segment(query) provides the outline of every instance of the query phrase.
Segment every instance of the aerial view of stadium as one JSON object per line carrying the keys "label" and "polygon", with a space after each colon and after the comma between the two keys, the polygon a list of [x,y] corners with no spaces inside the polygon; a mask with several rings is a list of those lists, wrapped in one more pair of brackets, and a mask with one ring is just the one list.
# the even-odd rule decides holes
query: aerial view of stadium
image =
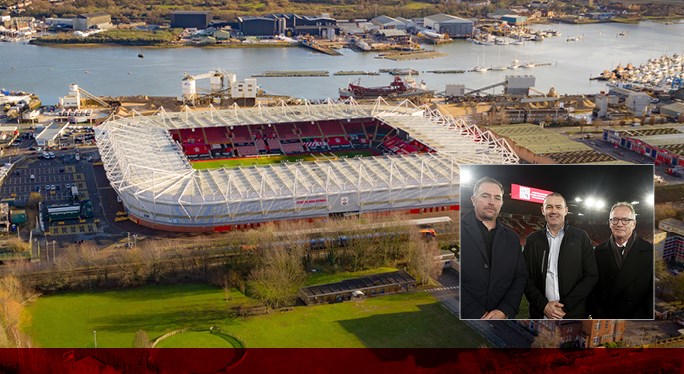
{"label": "aerial view of stadium", "polygon": [[504,140],[497,140],[488,132],[425,107],[419,107],[407,102],[392,107],[380,99],[372,105],[360,105],[351,100],[344,103],[305,104],[300,106],[257,107],[172,113],[161,110],[156,115],[113,119],[96,129],[96,138],[108,178],[134,222],[152,228],[171,231],[224,231],[246,227],[255,223],[287,219],[401,210],[409,212],[457,210],[459,201],[459,163],[517,163],[519,159]]}

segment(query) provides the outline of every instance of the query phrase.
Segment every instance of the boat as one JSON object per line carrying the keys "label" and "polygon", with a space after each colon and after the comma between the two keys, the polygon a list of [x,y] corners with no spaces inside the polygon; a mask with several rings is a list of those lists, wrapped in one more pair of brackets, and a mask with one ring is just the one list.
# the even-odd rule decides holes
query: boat
{"label": "boat", "polygon": [[140,53],[136,56],[139,58],[144,58],[144,55],[141,53]]}
{"label": "boat", "polygon": [[532,68],[536,66],[536,64],[531,62],[530,62],[523,64],[522,67],[525,68]]}
{"label": "boat", "polygon": [[379,96],[388,97],[407,97],[414,96],[431,95],[433,91],[418,88],[410,84],[399,76],[395,76],[393,81],[388,86],[370,87],[365,87],[360,85],[360,78],[353,83],[349,83],[348,87],[338,89],[339,96],[342,100],[350,98],[358,99],[375,98]]}
{"label": "boat", "polygon": [[488,68],[484,66],[484,52],[483,54],[483,65],[480,65],[479,56],[478,59],[478,65],[477,65],[472,69],[473,71],[483,73],[489,70]]}
{"label": "boat", "polygon": [[508,68],[511,69],[517,69],[521,66],[518,59],[514,59],[511,64]]}

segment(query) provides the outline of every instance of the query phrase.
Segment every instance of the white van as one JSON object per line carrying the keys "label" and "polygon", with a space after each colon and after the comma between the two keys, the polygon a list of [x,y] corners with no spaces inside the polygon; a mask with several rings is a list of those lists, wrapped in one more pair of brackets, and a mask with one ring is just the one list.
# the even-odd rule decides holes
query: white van
{"label": "white van", "polygon": [[30,180],[33,181],[35,180],[35,175],[33,174],[30,175]]}

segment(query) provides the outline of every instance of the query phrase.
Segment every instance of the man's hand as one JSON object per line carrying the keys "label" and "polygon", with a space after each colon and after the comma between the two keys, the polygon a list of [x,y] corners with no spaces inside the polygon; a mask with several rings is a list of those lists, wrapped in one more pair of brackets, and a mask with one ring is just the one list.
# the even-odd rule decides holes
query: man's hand
{"label": "man's hand", "polygon": [[562,308],[565,306],[558,301],[549,301],[544,309],[544,313],[547,318],[552,319],[561,319],[564,317],[565,313]]}
{"label": "man's hand", "polygon": [[485,315],[481,318],[486,320],[489,319],[507,319],[507,316],[501,311],[497,309],[495,309],[485,314]]}

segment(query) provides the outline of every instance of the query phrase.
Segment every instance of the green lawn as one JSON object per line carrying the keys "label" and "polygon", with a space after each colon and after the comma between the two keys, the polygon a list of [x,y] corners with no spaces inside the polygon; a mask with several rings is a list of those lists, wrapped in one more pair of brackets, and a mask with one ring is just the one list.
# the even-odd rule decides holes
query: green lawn
{"label": "green lawn", "polygon": [[307,279],[304,286],[319,285],[339,282],[344,280],[378,274],[396,271],[398,270],[395,268],[376,268],[357,272],[340,272],[332,274],[326,273],[311,273]]}
{"label": "green lawn", "polygon": [[309,154],[286,156],[288,155],[273,155],[253,157],[237,158],[213,160],[205,160],[192,162],[193,168],[199,170],[221,168],[231,168],[268,165],[280,163],[284,161],[291,162],[296,162],[301,161],[306,162],[310,162],[318,160],[334,159],[340,157],[354,157],[356,156],[369,157],[374,154],[370,151],[342,151],[338,152],[330,152],[323,154]]}
{"label": "green lawn", "polygon": [[203,331],[201,332],[184,332],[167,338],[161,341],[156,347],[161,348],[233,348],[232,344],[219,336],[211,334],[207,331]]}
{"label": "green lawn", "polygon": [[[131,347],[137,330],[143,330],[153,339],[163,334],[183,327],[206,328],[212,325],[219,326],[223,333],[237,337],[248,347],[477,347],[487,342],[449,312],[432,296],[425,292],[390,295],[347,302],[306,307],[296,307],[289,311],[276,311],[266,315],[241,318],[228,313],[230,306],[251,302],[246,296],[234,290],[229,293],[227,302],[224,289],[203,285],[177,285],[173,286],[149,286],[137,289],[87,293],[72,293],[40,297],[36,303],[28,307],[23,330],[32,337],[35,345],[42,347],[94,347],[93,331],[97,331],[97,347]],[[186,336],[177,346],[204,346],[206,335],[191,344],[192,336]]]}

